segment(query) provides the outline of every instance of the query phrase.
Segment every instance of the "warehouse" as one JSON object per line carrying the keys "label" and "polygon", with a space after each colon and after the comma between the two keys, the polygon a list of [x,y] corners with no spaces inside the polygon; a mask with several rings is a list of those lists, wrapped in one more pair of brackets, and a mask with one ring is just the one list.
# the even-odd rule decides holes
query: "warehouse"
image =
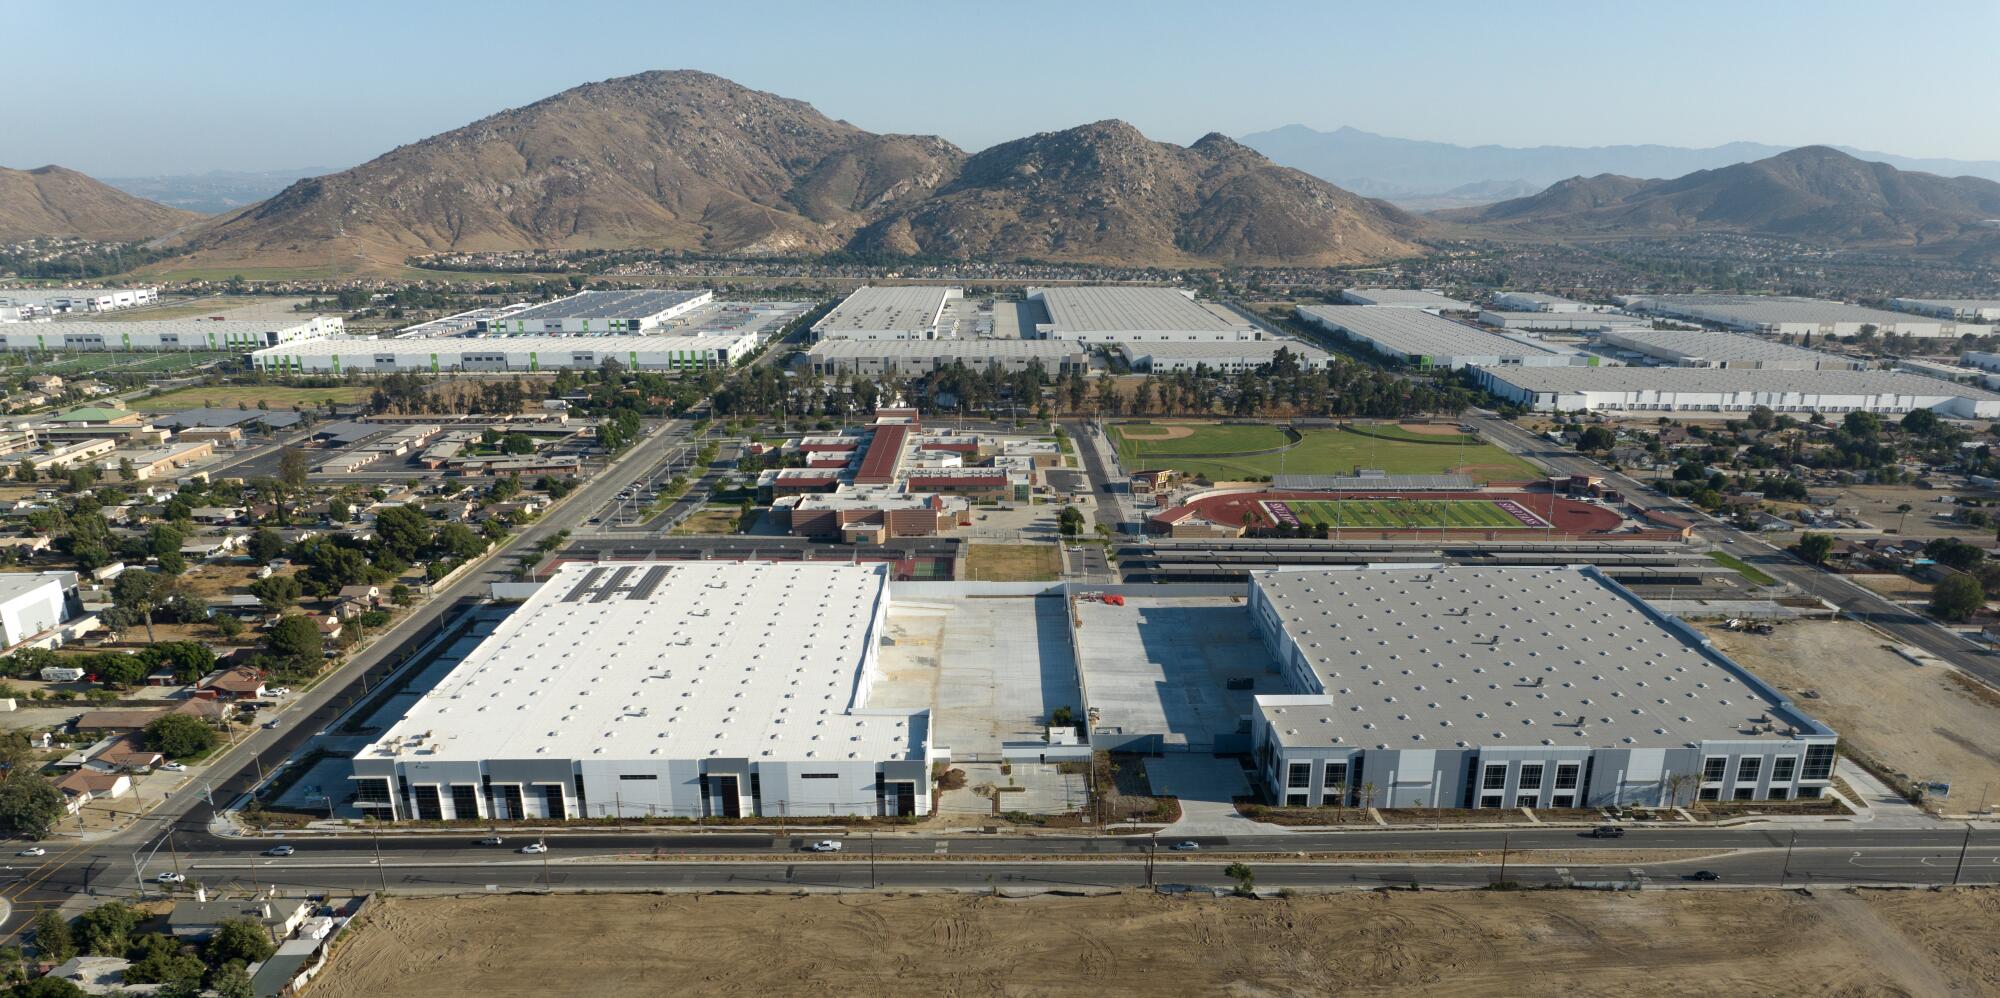
{"label": "warehouse", "polygon": [[1434,312],[1446,311],[1465,312],[1474,310],[1474,306],[1469,302],[1453,299],[1433,291],[1373,288],[1351,288],[1341,291],[1341,301],[1352,305],[1408,308]]}
{"label": "warehouse", "polygon": [[594,335],[641,334],[651,332],[667,321],[710,302],[714,292],[707,290],[688,291],[647,289],[643,290],[587,291],[502,315],[473,318],[475,332],[492,335]]}
{"label": "warehouse", "polygon": [[1038,363],[1050,375],[1088,368],[1089,359],[1082,345],[1066,341],[1002,339],[990,340],[947,340],[943,341],[829,338],[814,344],[807,355],[813,371],[822,375],[849,374],[876,378],[893,372],[912,377],[958,364],[981,370],[996,366],[1007,372],[1018,372]]}
{"label": "warehouse", "polygon": [[1592,566],[1504,569],[1418,565],[1253,572],[1248,603],[1262,639],[1301,694],[1259,695],[1251,718],[1256,778],[1272,801],[1298,806],[1560,808],[1820,798],[1830,786],[1837,736],[1684,624],[1655,610]]}
{"label": "warehouse", "polygon": [[499,372],[597,368],[609,360],[639,371],[694,371],[737,364],[754,352],[761,338],[755,335],[673,337],[629,335],[595,337],[511,335],[492,338],[330,339],[259,350],[249,354],[249,362],[260,370],[291,374],[334,374],[409,372]]}
{"label": "warehouse", "polygon": [[[2000,322],[2000,299],[1924,299],[1899,297],[1889,299],[1888,303],[1891,308],[1899,311],[1956,321],[1968,321],[1988,323]],[[1986,335],[1993,330],[1975,331],[1979,335]]]}
{"label": "warehouse", "polygon": [[1493,333],[1416,308],[1307,305],[1297,309],[1301,321],[1359,343],[1392,360],[1422,368],[1443,367],[1456,370],[1468,366],[1496,367],[1541,366],[1558,367],[1596,363],[1597,358],[1520,338]]}
{"label": "warehouse", "polygon": [[1772,340],[1737,333],[1682,330],[1626,329],[1605,331],[1596,339],[1599,345],[1640,355],[1662,364],[1681,367],[1809,371],[1814,370],[1861,370],[1870,366],[1864,360],[1786,345]]}
{"label": "warehouse", "polygon": [[922,340],[951,339],[958,335],[956,324],[947,313],[947,303],[964,295],[961,288],[933,286],[863,286],[852,293],[811,328],[814,340]]}
{"label": "warehouse", "polygon": [[1514,291],[1497,293],[1491,300],[1490,307],[1497,311],[1509,311],[1555,313],[1577,313],[1610,310],[1610,306],[1591,304],[1547,293]]}
{"label": "warehouse", "polygon": [[159,301],[159,289],[155,287],[131,288],[53,289],[14,289],[0,290],[0,306],[33,306],[38,311],[57,313],[87,313],[109,311],[155,304]]}
{"label": "warehouse", "polygon": [[1631,296],[1620,301],[1629,309],[1748,332],[1776,335],[1856,336],[1869,326],[1878,335],[1912,336],[1922,338],[1956,337],[1966,332],[1980,334],[1991,331],[1979,326],[1961,329],[1956,322],[1912,317],[1908,314],[1808,298],[1743,295],[1668,295],[1660,296]]}
{"label": "warehouse", "polygon": [[9,351],[139,351],[166,350],[206,351],[249,350],[313,341],[340,335],[345,325],[340,317],[315,316],[286,322],[227,319],[175,319],[124,321],[72,321],[0,325],[0,333]]}
{"label": "warehouse", "polygon": [[1266,339],[1246,342],[1198,343],[1120,343],[1117,348],[1134,371],[1156,374],[1205,369],[1212,372],[1233,373],[1258,369],[1270,364],[1279,351],[1286,351],[1301,370],[1321,370],[1331,362],[1331,355],[1319,348],[1297,340]]}
{"label": "warehouse", "polygon": [[73,588],[75,581],[74,573],[0,573],[0,650],[10,650],[28,640],[58,627],[66,616],[65,582]]}
{"label": "warehouse", "polygon": [[1220,304],[1196,302],[1192,293],[1164,287],[1087,286],[1028,289],[1027,300],[1046,311],[1046,321],[1035,322],[1035,335],[1040,338],[1084,343],[1197,342],[1253,341],[1263,337],[1259,327]]}
{"label": "warehouse", "polygon": [[1957,418],[2000,418],[2000,394],[1918,375],[1885,371],[1804,371],[1735,369],[1606,367],[1567,369],[1481,369],[1478,373],[1482,386],[1500,397],[1539,411],[1579,411],[1586,410],[1741,413],[1763,406],[1780,413],[1843,413],[1859,410],[1894,416],[1924,408]]}
{"label": "warehouse", "polygon": [[1648,320],[1619,313],[1601,312],[1496,311],[1486,310],[1479,313],[1478,320],[1481,324],[1506,331],[1583,333],[1626,328],[1648,328],[1651,324]]}
{"label": "warehouse", "polygon": [[358,807],[377,817],[436,820],[875,815],[924,815],[931,811],[929,711],[868,707],[890,594],[888,565],[807,563],[633,562],[564,565],[381,736],[353,758]]}

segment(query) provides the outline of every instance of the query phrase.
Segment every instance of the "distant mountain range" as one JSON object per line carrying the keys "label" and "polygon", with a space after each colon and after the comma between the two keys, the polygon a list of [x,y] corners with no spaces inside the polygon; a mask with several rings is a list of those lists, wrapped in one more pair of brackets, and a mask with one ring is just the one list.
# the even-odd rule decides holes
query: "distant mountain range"
{"label": "distant mountain range", "polygon": [[103,182],[132,195],[181,209],[210,215],[217,214],[266,199],[299,179],[335,172],[332,168],[301,168],[289,170],[244,172],[218,170],[197,174],[102,178]]}
{"label": "distant mountain range", "polygon": [[[1388,137],[1345,126],[1327,133],[1296,124],[1242,136],[1241,141],[1279,164],[1299,169],[1362,195],[1388,199],[1413,210],[1461,206],[1485,195],[1482,184],[1495,190],[1526,187],[1538,190],[1566,178],[1604,174],[1643,178],[1667,178],[1768,158],[1792,147],[1741,141],[1702,149],[1652,145],[1506,147],[1495,145],[1470,146]],[[1835,145],[1840,152],[1905,170],[2000,181],[2000,162],[1911,158]]]}
{"label": "distant mountain range", "polygon": [[2000,259],[2000,182],[1971,177],[1948,178],[1865,161],[1826,146],[1795,149],[1762,160],[1696,172],[1666,181],[1608,175],[1566,179],[1535,195],[1480,207],[1440,212],[1433,217],[1438,224],[1469,226],[1495,236],[1661,235],[1694,232],[1735,232],[1852,248],[1905,248],[1929,255],[1948,255],[1982,263]]}
{"label": "distant mountain range", "polygon": [[8,241],[47,237],[78,237],[95,240],[128,241],[158,236],[198,219],[199,215],[129,195],[79,172],[51,165],[28,170],[0,168],[0,240]]}
{"label": "distant mountain range", "polygon": [[1152,142],[1123,122],[1103,122],[1007,143],[973,156],[937,136],[877,135],[826,117],[805,103],[747,89],[709,73],[651,72],[582,86],[403,147],[352,169],[297,181],[267,200],[205,223],[170,242],[204,265],[327,266],[341,272],[398,270],[410,254],[543,248],[654,248],[728,253],[811,254],[847,249],[886,254],[1179,266],[1242,262],[1323,264],[1367,261],[1419,251],[1409,239],[1422,222],[1384,203],[1366,201],[1215,134],[1188,148]]}

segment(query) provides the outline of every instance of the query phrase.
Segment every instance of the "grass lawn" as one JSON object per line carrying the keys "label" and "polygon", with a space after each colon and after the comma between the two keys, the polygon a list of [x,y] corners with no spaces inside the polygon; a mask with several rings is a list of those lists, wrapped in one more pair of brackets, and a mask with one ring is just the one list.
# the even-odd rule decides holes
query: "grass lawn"
{"label": "grass lawn", "polygon": [[1709,556],[1720,564],[1735,571],[1755,585],[1766,586],[1774,584],[1776,579],[1750,565],[1734,555],[1720,551],[1710,551]]}
{"label": "grass lawn", "polygon": [[134,400],[133,407],[147,412],[169,412],[212,404],[224,408],[246,405],[253,408],[262,400],[273,410],[290,410],[294,405],[315,406],[329,398],[338,403],[364,402],[370,395],[370,387],[359,385],[311,388],[274,385],[215,385],[184,388],[151,397]]}
{"label": "grass lawn", "polygon": [[966,577],[967,581],[1053,581],[1061,575],[1059,548],[1051,544],[987,544],[975,543],[968,546]]}
{"label": "grass lawn", "polygon": [[1371,426],[1373,436],[1344,429],[1303,431],[1301,443],[1280,453],[1226,457],[1176,458],[1188,454],[1233,454],[1282,447],[1289,441],[1273,426],[1249,425],[1186,424],[1194,433],[1172,439],[1135,439],[1127,427],[1143,438],[1150,429],[1144,424],[1117,424],[1114,428],[1121,461],[1127,469],[1166,467],[1215,480],[1232,480],[1281,474],[1348,475],[1357,467],[1378,468],[1396,475],[1429,475],[1459,472],[1481,481],[1531,480],[1540,476],[1534,467],[1497,447],[1462,435],[1422,436],[1388,425]]}
{"label": "grass lawn", "polygon": [[712,505],[698,509],[669,533],[673,535],[730,535],[736,533],[736,526],[740,508]]}
{"label": "grass lawn", "polygon": [[1267,503],[1267,507],[1280,504],[1304,524],[1359,528],[1401,529],[1410,528],[1511,529],[1539,529],[1540,525],[1526,524],[1491,500],[1354,499],[1337,502],[1324,500],[1286,500],[1281,503]]}
{"label": "grass lawn", "polygon": [[152,373],[169,373],[192,368],[223,358],[241,355],[224,352],[190,351],[149,351],[145,352],[90,352],[67,355],[61,360],[7,365],[4,370],[11,375],[25,375],[39,373],[52,373],[62,375],[99,373],[113,371]]}

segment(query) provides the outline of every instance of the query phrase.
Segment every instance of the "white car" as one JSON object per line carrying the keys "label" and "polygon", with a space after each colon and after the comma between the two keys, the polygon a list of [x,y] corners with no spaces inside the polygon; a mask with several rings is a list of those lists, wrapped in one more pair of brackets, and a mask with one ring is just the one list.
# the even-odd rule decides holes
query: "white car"
{"label": "white car", "polygon": [[266,690],[267,695],[274,697],[282,697],[289,696],[292,691],[288,688],[280,687]]}
{"label": "white car", "polygon": [[156,879],[159,883],[172,884],[184,883],[186,878],[183,874],[177,872],[169,871],[158,875]]}
{"label": "white car", "polygon": [[29,857],[40,857],[46,855],[46,848],[36,846],[23,849],[17,853],[18,856]]}
{"label": "white car", "polygon": [[815,841],[805,846],[805,851],[819,853],[831,853],[843,851],[843,842],[836,840],[827,839]]}
{"label": "white car", "polygon": [[548,848],[545,843],[539,842],[534,842],[520,848],[519,852],[523,854],[539,854],[548,852]]}
{"label": "white car", "polygon": [[189,768],[184,764],[176,762],[170,762],[165,764],[161,767],[164,771],[173,772],[184,772]]}

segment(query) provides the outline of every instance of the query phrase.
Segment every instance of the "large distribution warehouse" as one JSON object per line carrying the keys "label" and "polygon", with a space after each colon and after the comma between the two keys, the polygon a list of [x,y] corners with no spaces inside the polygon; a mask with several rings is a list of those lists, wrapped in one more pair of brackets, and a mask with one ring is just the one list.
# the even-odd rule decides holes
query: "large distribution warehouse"
{"label": "large distribution warehouse", "polygon": [[1318,347],[1296,340],[1274,338],[1254,341],[1201,343],[1161,342],[1121,343],[1117,348],[1134,371],[1156,374],[1205,369],[1211,372],[1226,374],[1258,369],[1271,363],[1280,351],[1286,351],[1301,370],[1319,370],[1331,363],[1331,355]]}
{"label": "large distribution warehouse", "polygon": [[358,805],[367,813],[390,819],[442,820],[537,818],[921,815],[931,812],[929,711],[868,707],[890,594],[888,566],[796,563],[634,562],[565,565],[504,620],[396,723],[353,759]]}
{"label": "large distribution warehouse", "polygon": [[1821,797],[1831,780],[1837,736],[1676,619],[1660,614],[1592,566],[1511,569],[1403,565],[1254,572],[1248,601],[1259,632],[1299,694],[1259,695],[1252,718],[1256,774],[1272,800],[1289,805],[1476,808],[1557,808]]}
{"label": "large distribution warehouse", "polygon": [[1373,288],[1349,288],[1341,291],[1341,300],[1349,304],[1363,306],[1409,308],[1434,312],[1443,311],[1471,311],[1474,307],[1470,302],[1454,299],[1433,291]]}
{"label": "large distribution warehouse", "polygon": [[1866,361],[1816,350],[1805,349],[1754,336],[1734,333],[1681,330],[1624,329],[1604,331],[1596,340],[1600,345],[1635,353],[1668,365],[1698,368],[1742,368],[1772,370],[1861,370],[1869,366]]}
{"label": "large distribution warehouse", "polygon": [[2000,418],[2000,394],[1915,374],[1881,371],[1609,367],[1601,368],[1483,368],[1478,372],[1481,384],[1496,395],[1539,411],[1613,410],[1675,412],[1748,412],[1760,406],[1782,413],[1842,413],[1862,410],[1891,416],[1925,408],[1958,418]]}
{"label": "large distribution warehouse", "polygon": [[1163,287],[1084,286],[1029,289],[1027,299],[1040,305],[1047,311],[1047,322],[1037,322],[1035,335],[1041,338],[1091,343],[1254,341],[1263,337],[1260,328],[1221,305],[1197,302],[1191,293]]}
{"label": "large distribution warehouse", "polygon": [[711,290],[619,290],[615,291],[586,291],[550,302],[474,319],[473,324],[477,332],[499,335],[606,335],[645,333],[678,316],[705,305],[714,298]]}
{"label": "large distribution warehouse", "polygon": [[1923,338],[1956,337],[1964,333],[1984,334],[1991,331],[1988,327],[1970,326],[1963,328],[1956,322],[1815,299],[1748,295],[1664,295],[1621,298],[1627,308],[1695,322],[1707,323],[1741,331],[1778,335],[1854,336],[1870,327],[1879,335],[1913,336]]}
{"label": "large distribution warehouse", "polygon": [[90,320],[0,324],[0,335],[9,351],[141,351],[164,350],[199,351],[254,350],[286,344],[297,344],[339,335],[345,326],[341,318],[332,316],[317,316],[278,322],[226,319],[172,319],[148,321],[100,321]]}
{"label": "large distribution warehouse", "polygon": [[[1985,323],[2000,322],[2000,299],[1947,299],[1891,298],[1888,303],[1894,310],[1958,321],[1973,321]],[[1974,331],[1983,336],[1994,330]]]}
{"label": "large distribution warehouse", "polygon": [[755,351],[762,338],[754,333],[713,336],[499,336],[483,338],[417,338],[389,339],[347,338],[300,342],[255,351],[248,356],[251,364],[262,371],[297,374],[334,374],[409,372],[499,372],[597,368],[608,360],[636,370],[689,371],[728,366],[742,361]]}
{"label": "large distribution warehouse", "polygon": [[996,366],[1007,372],[1022,371],[1037,363],[1051,375],[1088,367],[1087,347],[1072,342],[1048,340],[996,339],[976,339],[944,341],[828,338],[814,344],[807,355],[813,371],[823,375],[847,374],[874,377],[892,373],[914,376],[959,364],[979,371]]}
{"label": "large distribution warehouse", "polygon": [[959,334],[947,311],[948,302],[964,296],[961,288],[936,286],[863,286],[852,293],[811,328],[815,340],[928,340],[953,338]]}
{"label": "large distribution warehouse", "polygon": [[1389,306],[1340,306],[1310,305],[1298,307],[1300,320],[1368,347],[1389,358],[1421,368],[1440,367],[1455,369],[1471,366],[1506,367],[1561,367],[1597,363],[1597,358],[1520,338],[1501,335],[1445,318],[1423,309]]}

